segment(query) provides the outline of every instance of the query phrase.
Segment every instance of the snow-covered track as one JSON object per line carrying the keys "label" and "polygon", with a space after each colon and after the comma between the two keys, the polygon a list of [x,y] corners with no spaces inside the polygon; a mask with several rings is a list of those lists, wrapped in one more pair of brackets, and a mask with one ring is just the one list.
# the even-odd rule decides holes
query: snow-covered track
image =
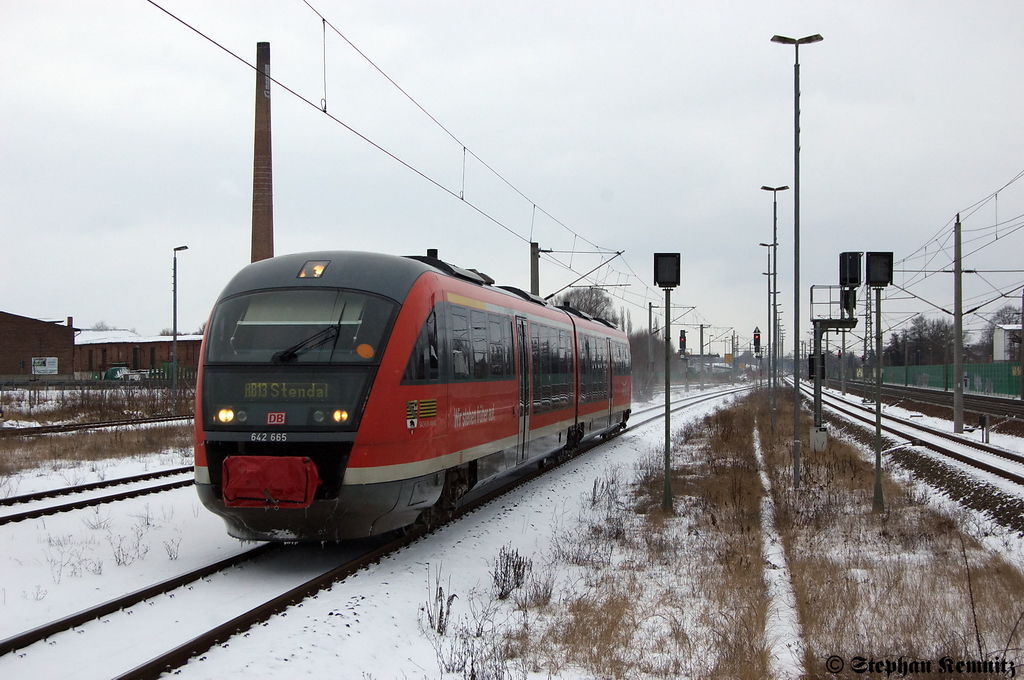
{"label": "snow-covered track", "polygon": [[281,548],[280,544],[263,544],[251,550],[182,574],[153,585],[72,614],[0,641],[0,656],[15,651],[64,631],[115,612],[129,608],[158,595],[166,593],[243,562],[252,560],[272,550]]}
{"label": "snow-covered track", "polygon": [[[1024,418],[1024,401],[1014,398],[965,392],[964,397],[964,411],[1018,419]],[[906,401],[923,403],[948,408],[953,408],[953,392],[939,389],[887,384],[882,384],[882,397]],[[847,391],[863,396],[865,388],[864,382],[847,380]],[[872,383],[866,386],[868,395],[873,398],[875,387]],[[829,387],[839,390],[839,381],[829,380]]]}
{"label": "snow-covered track", "polygon": [[0,500],[0,507],[10,506],[95,490],[182,474],[192,472],[193,466],[183,466],[150,473],[147,473],[86,484],[65,487],[61,487],[33,493],[7,497]]}
{"label": "snow-covered track", "polygon": [[[1024,486],[1024,455],[989,444],[883,413],[882,418],[882,430],[898,438],[930,449],[942,455],[1015,483]],[[830,409],[842,415],[873,427],[875,423],[874,406],[868,407],[850,402],[823,392],[822,403]]]}
{"label": "snow-covered track", "polygon": [[[311,597],[366,566],[424,536],[430,530],[420,526],[393,540],[371,539],[327,546],[266,544],[265,554],[254,560],[248,555],[208,566],[205,575],[183,575],[107,603],[91,611],[74,614],[1,642],[0,677],[38,677],[73,665],[82,672],[73,675],[84,678],[156,678],[210,649]],[[557,467],[551,459],[542,466],[533,465],[491,489],[465,500],[446,524],[480,508]],[[672,410],[683,409],[705,401],[729,395],[733,390],[690,394],[676,401]],[[605,443],[598,437],[582,445],[576,456]],[[664,405],[648,409],[655,414],[644,422],[664,418]],[[624,431],[617,431],[606,437],[611,441]]]}
{"label": "snow-covered track", "polygon": [[192,414],[183,416],[163,416],[125,420],[104,421],[85,423],[80,423],[27,427],[0,427],[0,437],[9,436],[27,436],[95,429],[100,429],[122,427],[135,427],[142,425],[171,422],[181,422],[193,420]]}
{"label": "snow-covered track", "polygon": [[[751,390],[753,386],[745,385],[745,386],[710,392],[702,392],[691,396],[687,392],[680,398],[674,398],[672,409],[673,413],[693,406],[700,403],[725,396],[738,394]],[[656,406],[634,411],[631,415],[631,422],[627,430],[636,428],[664,417],[665,408],[663,403]],[[637,422],[636,419],[648,414],[656,414]]]}
{"label": "snow-covered track", "polygon": [[[0,504],[0,525],[62,513],[192,485],[194,482],[191,465],[157,472],[77,486],[67,487],[3,499]],[[93,492],[116,486],[131,486],[132,488],[114,493],[97,494]],[[186,475],[185,479],[149,484],[148,482],[169,477],[181,477]],[[65,502],[49,503],[51,499],[73,495],[77,498]],[[9,512],[5,509],[25,504],[25,509]]]}

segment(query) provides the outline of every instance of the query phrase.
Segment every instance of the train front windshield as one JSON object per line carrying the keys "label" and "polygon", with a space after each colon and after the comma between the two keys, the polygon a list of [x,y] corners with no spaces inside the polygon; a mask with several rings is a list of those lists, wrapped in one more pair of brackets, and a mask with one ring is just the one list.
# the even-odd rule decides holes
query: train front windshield
{"label": "train front windshield", "polygon": [[213,317],[207,343],[207,363],[277,364],[281,365],[377,363],[383,348],[384,336],[396,305],[384,299],[352,291],[308,288],[304,289],[265,291],[238,296],[221,302]]}
{"label": "train front windshield", "polygon": [[204,422],[208,431],[249,431],[270,426],[296,431],[352,430],[358,426],[361,409],[384,351],[388,333],[398,306],[387,299],[349,290],[305,288],[264,291],[249,293],[224,300],[215,309],[207,336],[203,396]]}

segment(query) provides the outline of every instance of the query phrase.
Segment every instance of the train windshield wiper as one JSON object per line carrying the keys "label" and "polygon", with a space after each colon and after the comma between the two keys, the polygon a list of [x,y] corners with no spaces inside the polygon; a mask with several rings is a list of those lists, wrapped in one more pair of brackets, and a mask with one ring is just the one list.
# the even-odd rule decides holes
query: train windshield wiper
{"label": "train windshield wiper", "polygon": [[319,348],[333,341],[336,344],[337,339],[340,334],[340,323],[329,326],[296,344],[284,350],[275,353],[272,357],[273,363],[288,363],[296,359],[299,355],[311,350]]}

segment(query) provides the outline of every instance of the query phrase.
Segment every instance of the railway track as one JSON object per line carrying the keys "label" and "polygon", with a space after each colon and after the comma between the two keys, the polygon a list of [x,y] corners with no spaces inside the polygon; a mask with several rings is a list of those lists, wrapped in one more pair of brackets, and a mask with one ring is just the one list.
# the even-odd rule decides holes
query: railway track
{"label": "railway track", "polygon": [[[0,641],[0,674],[22,677],[37,677],[40,668],[52,669],[82,662],[78,656],[90,637],[122,634],[130,638],[135,630],[145,630],[147,638],[156,638],[155,644],[164,646],[164,651],[151,652],[132,645],[132,650],[150,658],[121,664],[128,669],[115,677],[126,679],[153,678],[186,663],[189,659],[309,597],[423,536],[428,529],[419,526],[399,537],[352,542],[328,547],[266,544],[254,550],[211,564]],[[226,589],[232,597],[247,584],[259,584],[293,574],[305,574],[252,606],[245,600],[240,612],[238,606],[217,608],[207,593]],[[157,632],[176,616],[167,603],[175,599],[177,608],[199,601],[202,611],[226,612],[219,622],[194,635],[177,630],[166,635]],[[556,467],[547,465],[516,476],[513,481],[466,500],[448,521],[454,521]],[[746,387],[682,397],[672,407],[673,412],[750,389]],[[609,439],[664,417],[663,404],[635,412],[642,419]],[[575,455],[581,455],[604,442],[595,439],[586,443]],[[222,586],[209,587],[214,580],[226,581]],[[64,661],[54,660],[53,655],[69,655]],[[260,586],[250,588],[264,594],[267,588]],[[162,605],[150,607],[158,598]]]}
{"label": "railway track", "polygon": [[[192,466],[183,466],[162,471],[82,485],[5,498],[0,501],[0,525],[72,511],[193,485]],[[119,486],[132,486],[133,488],[113,493],[92,493]],[[46,502],[63,496],[76,496],[72,500],[56,503]],[[187,474],[187,478],[165,482],[157,481],[167,477],[181,477]],[[27,506],[18,511],[17,506]]]}
{"label": "railway track", "polygon": [[[1024,400],[964,392],[964,409],[969,412],[1011,418],[1024,419]],[[903,386],[888,384],[882,384],[882,398],[901,400],[909,400],[949,408],[953,408],[953,392],[913,386]],[[865,388],[864,383],[847,380],[847,391],[863,396]],[[867,385],[867,395],[873,399],[875,385]],[[829,386],[836,390],[839,386],[839,381],[829,380]]]}
{"label": "railway track", "polygon": [[193,415],[184,416],[162,416],[138,419],[105,421],[28,427],[21,428],[17,427],[0,427],[0,437],[31,436],[45,434],[62,433],[93,429],[101,429],[121,427],[133,427],[141,425],[162,423],[192,421]]}
{"label": "railway track", "polygon": [[[925,447],[939,454],[1020,485],[1024,486],[1024,456],[1016,452],[901,418],[882,413],[882,430],[899,439]],[[875,423],[874,408],[856,404],[823,392],[822,404],[846,417],[873,427]]]}

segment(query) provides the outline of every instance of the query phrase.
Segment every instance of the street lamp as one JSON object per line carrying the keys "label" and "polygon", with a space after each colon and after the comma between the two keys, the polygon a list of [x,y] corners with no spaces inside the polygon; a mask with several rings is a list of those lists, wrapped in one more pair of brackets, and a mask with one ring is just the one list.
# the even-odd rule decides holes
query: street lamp
{"label": "street lamp", "polygon": [[183,245],[173,249],[172,282],[173,310],[172,337],[172,396],[174,415],[178,415],[177,380],[178,369],[177,348],[177,263],[177,254],[181,251],[187,250],[188,246]]}
{"label": "street lamp", "polygon": [[[823,41],[823,36],[816,34],[797,39],[776,35],[771,38],[772,42],[794,45],[795,49],[794,76],[794,322],[794,348],[798,347],[800,336],[800,260],[799,256],[800,244],[800,167],[799,163],[800,151],[800,124],[799,45]],[[800,392],[799,361],[795,361],[793,375],[794,391],[794,488],[799,488],[800,424]]]}
{"label": "street lamp", "polygon": [[[790,189],[785,185],[777,187],[762,186],[760,189],[773,192],[773,237],[770,246],[772,250],[770,260],[774,265],[774,269],[768,268],[772,278],[769,296],[769,305],[773,302],[777,305],[777,299],[773,300],[770,296],[778,294],[777,275],[778,271],[777,262],[777,248],[778,244],[777,227],[777,192]],[[769,344],[772,353],[769,360],[769,377],[771,386],[772,404],[772,419],[773,433],[776,428],[778,367],[779,358],[772,340],[773,335],[773,328],[776,323],[774,318],[769,324]],[[772,315],[770,308],[768,315]],[[762,243],[761,246],[769,246]],[[774,333],[777,338],[777,332]]]}

